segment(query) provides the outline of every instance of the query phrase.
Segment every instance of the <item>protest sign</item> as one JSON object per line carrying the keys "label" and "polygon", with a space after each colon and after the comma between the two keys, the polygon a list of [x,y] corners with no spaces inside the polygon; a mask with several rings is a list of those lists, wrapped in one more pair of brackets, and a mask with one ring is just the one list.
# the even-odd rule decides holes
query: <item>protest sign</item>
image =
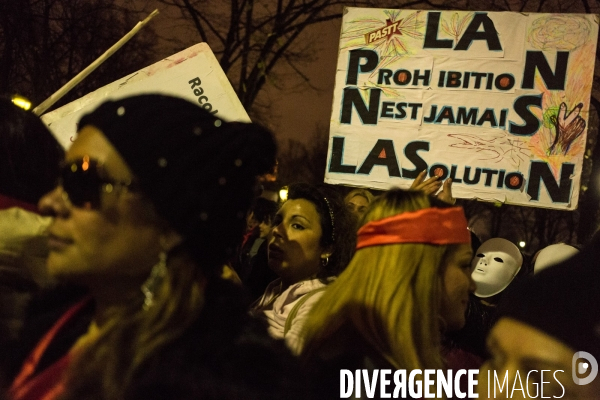
{"label": "protest sign", "polygon": [[196,103],[211,113],[228,121],[250,122],[248,115],[240,102],[229,81],[207,43],[200,43],[101,88],[56,110],[42,116],[42,120],[46,123],[63,147],[68,148],[76,134],[78,121],[84,114],[93,110],[101,103],[106,100],[147,93],[156,93],[180,97]]}
{"label": "protest sign", "polygon": [[513,204],[571,210],[577,207],[581,174],[587,134],[599,16],[578,14],[534,14],[495,12],[429,11],[347,8],[343,17],[332,114],[325,181],[329,183],[384,189],[396,186],[407,189],[421,170],[453,181],[453,194],[459,198],[476,198]]}

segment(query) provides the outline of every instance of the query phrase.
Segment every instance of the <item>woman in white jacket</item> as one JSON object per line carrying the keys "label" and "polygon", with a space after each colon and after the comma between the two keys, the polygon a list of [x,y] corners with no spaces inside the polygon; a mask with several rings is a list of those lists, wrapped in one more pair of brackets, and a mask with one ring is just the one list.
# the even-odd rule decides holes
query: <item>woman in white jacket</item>
{"label": "woman in white jacket", "polygon": [[263,295],[253,306],[253,313],[263,318],[268,322],[270,334],[275,338],[284,339],[289,348],[296,354],[301,353],[303,341],[301,335],[304,322],[313,304],[320,298],[328,284],[345,268],[352,256],[356,240],[355,227],[351,216],[338,193],[325,186],[316,186],[305,184],[296,184],[289,187],[288,199],[281,207],[274,220],[268,248],[269,267],[277,273],[279,278],[270,284]]}

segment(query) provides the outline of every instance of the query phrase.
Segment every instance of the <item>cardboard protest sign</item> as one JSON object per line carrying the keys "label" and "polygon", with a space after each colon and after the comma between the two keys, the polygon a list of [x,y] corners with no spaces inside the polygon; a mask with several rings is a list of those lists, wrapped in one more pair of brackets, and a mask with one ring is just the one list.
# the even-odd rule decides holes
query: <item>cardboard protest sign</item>
{"label": "cardboard protest sign", "polygon": [[430,11],[346,8],[343,19],[336,76],[325,182],[384,189],[396,186],[407,189],[421,170],[453,181],[453,195],[460,198],[476,198],[530,206],[572,210],[577,207],[581,172],[586,143],[599,16],[576,14],[533,14],[494,12]]}
{"label": "cardboard protest sign", "polygon": [[229,81],[207,43],[200,43],[114,82],[41,117],[64,147],[68,148],[77,131],[77,123],[84,114],[90,112],[105,100],[122,98],[128,96],[146,93],[157,93],[176,96],[195,102],[208,111],[228,121],[250,122],[248,115],[240,102]]}

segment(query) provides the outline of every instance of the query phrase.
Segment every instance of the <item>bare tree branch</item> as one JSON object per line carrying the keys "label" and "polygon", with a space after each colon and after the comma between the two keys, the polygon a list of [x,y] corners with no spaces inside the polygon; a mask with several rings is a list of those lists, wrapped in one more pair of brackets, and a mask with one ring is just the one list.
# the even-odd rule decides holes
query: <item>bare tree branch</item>
{"label": "bare tree branch", "polygon": [[584,6],[585,11],[586,13],[590,13],[592,12],[588,2],[587,0],[582,0],[582,2]]}
{"label": "bare tree branch", "polygon": [[200,20],[204,21],[204,22],[215,35],[221,42],[225,43],[224,39],[216,28],[210,24],[209,20],[203,14],[193,7],[189,0],[183,0],[186,9],[192,18],[197,29],[203,41],[208,41],[208,38]]}
{"label": "bare tree branch", "polygon": [[[0,6],[0,46],[2,57],[0,61],[0,89],[4,92],[20,93],[36,103],[46,98],[123,36],[132,26],[133,17],[131,12],[116,6],[114,0],[47,0],[41,1],[23,0],[18,2],[3,2]],[[147,65],[152,48],[154,33],[150,27],[127,45],[128,52],[117,53],[106,65],[101,67],[72,91],[60,104],[68,102]]]}

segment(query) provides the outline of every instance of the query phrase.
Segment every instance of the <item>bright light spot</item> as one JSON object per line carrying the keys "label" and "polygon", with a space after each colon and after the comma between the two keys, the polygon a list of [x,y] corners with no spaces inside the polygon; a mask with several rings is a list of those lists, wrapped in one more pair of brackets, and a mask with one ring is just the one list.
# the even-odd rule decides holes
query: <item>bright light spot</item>
{"label": "bright light spot", "polygon": [[[82,169],[83,171],[87,171],[89,167],[89,162],[90,160],[88,155],[85,155],[83,158],[82,165]],[[75,172],[74,170],[73,172]]]}
{"label": "bright light spot", "polygon": [[288,188],[289,187],[285,186],[281,188],[279,192],[279,197],[281,201],[286,201],[288,196]]}
{"label": "bright light spot", "polygon": [[31,102],[25,98],[17,95],[16,95],[11,98],[11,102],[17,106],[27,111],[31,108]]}
{"label": "bright light spot", "polygon": [[520,247],[523,248],[526,246],[526,242],[524,241],[520,241],[519,244]]}

